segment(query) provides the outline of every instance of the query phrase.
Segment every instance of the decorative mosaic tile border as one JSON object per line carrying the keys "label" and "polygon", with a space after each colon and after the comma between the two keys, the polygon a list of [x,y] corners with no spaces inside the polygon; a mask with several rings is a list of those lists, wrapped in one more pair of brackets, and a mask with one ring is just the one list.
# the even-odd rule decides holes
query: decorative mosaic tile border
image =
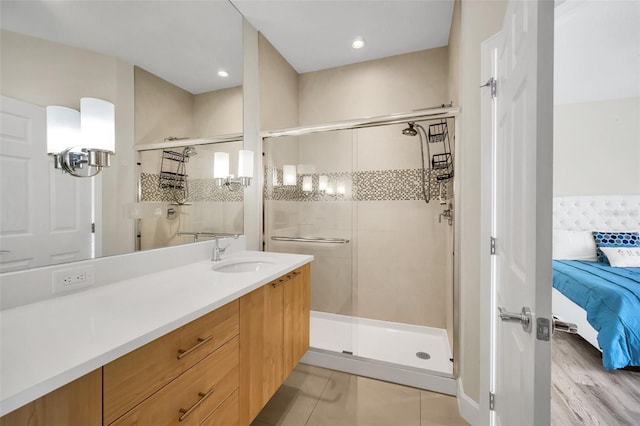
{"label": "decorative mosaic tile border", "polygon": [[[282,170],[268,167],[264,171],[264,196],[266,200],[295,201],[373,201],[396,200],[420,200],[424,198],[421,186],[421,169],[403,169],[349,172],[327,173],[321,173],[328,178],[328,185],[333,191],[318,191],[319,179],[319,174],[305,175],[298,175],[296,185],[274,185],[274,170],[277,181],[281,183],[283,179]],[[444,170],[432,170],[430,175],[431,183],[430,199],[436,199],[441,196],[446,200],[452,192],[451,180],[439,182],[436,177],[447,172]],[[303,191],[303,180],[305,176],[312,176],[312,191]],[[344,190],[339,192],[337,188],[341,188]]]}
{"label": "decorative mosaic tile border", "polygon": [[[188,197],[187,202],[201,202],[205,201],[228,202],[242,202],[244,198],[244,188],[234,191],[229,191],[226,187],[220,188],[215,185],[213,179],[188,179],[187,183],[188,187]],[[160,177],[158,174],[140,173],[141,189],[141,201],[154,202],[175,202],[170,188],[160,188]],[[182,191],[179,191],[178,197],[182,197]]]}

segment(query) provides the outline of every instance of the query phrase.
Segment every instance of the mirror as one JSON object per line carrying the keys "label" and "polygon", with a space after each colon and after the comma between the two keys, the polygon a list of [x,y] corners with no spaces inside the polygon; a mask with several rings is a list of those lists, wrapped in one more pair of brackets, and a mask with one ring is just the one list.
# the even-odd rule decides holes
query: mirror
{"label": "mirror", "polygon": [[[141,199],[142,174],[148,166],[160,171],[146,153],[174,149],[183,151],[181,138],[233,141],[219,145],[230,151],[241,149],[242,117],[242,17],[229,2],[174,1],[54,2],[39,1],[1,1],[0,6],[0,92],[2,99],[0,154],[0,271],[5,272],[103,256],[128,253],[136,250],[162,246],[162,240],[146,245],[138,240],[144,216],[157,208],[144,205],[162,203],[165,216],[168,203]],[[46,106],[56,105],[79,109],[81,97],[93,97],[109,101],[115,105],[115,153],[110,166],[93,178],[74,178],[53,168],[53,160],[46,152]],[[206,229],[241,234],[242,210],[235,206],[232,220],[230,206],[210,198],[179,206],[178,216],[185,220],[196,203],[202,202],[226,219],[218,225],[207,224]],[[164,239],[166,244],[190,243],[194,238]],[[191,181],[205,180],[205,167]],[[203,155],[215,145],[196,147]],[[180,220],[192,230],[196,223]]]}

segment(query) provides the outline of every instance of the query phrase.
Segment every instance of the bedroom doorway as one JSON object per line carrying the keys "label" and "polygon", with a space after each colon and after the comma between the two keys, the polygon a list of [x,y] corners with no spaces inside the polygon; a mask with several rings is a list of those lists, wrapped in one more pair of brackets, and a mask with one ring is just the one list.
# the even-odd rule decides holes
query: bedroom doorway
{"label": "bedroom doorway", "polygon": [[[592,231],[640,231],[638,212],[640,208],[640,91],[640,60],[638,56],[640,49],[640,2],[625,2],[576,1],[559,3],[555,9],[554,117],[554,162],[553,166],[554,212],[553,254],[554,264],[562,263],[566,270],[573,261],[598,264]],[[587,311],[572,300],[578,300],[582,293],[569,296],[554,287],[553,312],[562,318],[578,324],[578,335],[555,334],[552,343],[552,424],[639,424],[640,388],[640,372],[632,367],[618,369],[625,361],[613,366],[605,339],[599,339],[596,328],[602,330],[601,325],[592,325],[594,311],[587,320]],[[605,148],[620,161],[607,173],[594,173],[594,166],[606,158]],[[633,343],[622,343],[625,348],[634,348]],[[585,28],[590,28],[589,37],[585,39]],[[593,58],[598,58],[598,66],[594,66]]]}

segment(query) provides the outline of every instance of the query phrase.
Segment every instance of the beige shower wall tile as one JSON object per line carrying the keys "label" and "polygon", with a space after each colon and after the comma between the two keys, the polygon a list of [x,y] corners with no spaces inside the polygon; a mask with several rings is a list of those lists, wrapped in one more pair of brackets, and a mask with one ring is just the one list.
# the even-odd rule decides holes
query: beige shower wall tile
{"label": "beige shower wall tile", "polygon": [[353,150],[353,141],[354,131],[350,130],[344,130],[340,131],[309,134],[298,137],[299,149],[299,153],[298,164],[311,165],[316,169],[315,173],[332,172],[351,172],[353,168],[352,164]]}
{"label": "beige shower wall tile", "polygon": [[357,292],[358,298],[357,315],[363,317],[442,328],[446,328],[447,306],[447,280],[451,278],[448,269],[452,269],[450,247],[446,241],[452,237],[452,229],[446,223],[438,223],[438,216],[443,207],[435,203],[426,204],[421,201],[384,201],[380,202],[359,202],[358,207],[358,250],[357,265],[358,285]]}
{"label": "beige shower wall tile", "polygon": [[[402,134],[402,130],[408,127],[406,123],[386,126],[358,129],[357,134],[357,171],[407,169],[418,169],[422,167],[421,159],[420,140],[418,136],[407,136]],[[444,152],[442,143],[429,144],[429,151],[431,155]],[[452,118],[447,121],[450,137],[452,142],[454,122]],[[421,121],[417,123],[422,125],[428,133],[430,125],[436,121]],[[425,144],[424,148],[426,168],[429,167],[430,158],[428,157]],[[453,149],[453,143],[450,148]]]}

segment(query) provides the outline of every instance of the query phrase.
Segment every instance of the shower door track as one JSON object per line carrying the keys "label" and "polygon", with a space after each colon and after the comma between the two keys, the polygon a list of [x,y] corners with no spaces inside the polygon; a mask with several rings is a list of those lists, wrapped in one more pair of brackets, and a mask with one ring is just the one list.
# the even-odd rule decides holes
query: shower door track
{"label": "shower door track", "polygon": [[444,108],[437,108],[417,110],[407,113],[392,114],[385,116],[373,117],[316,125],[284,129],[263,131],[260,136],[263,138],[272,138],[288,136],[297,136],[306,134],[355,129],[405,123],[412,121],[453,118],[457,116],[460,108],[446,107]]}

